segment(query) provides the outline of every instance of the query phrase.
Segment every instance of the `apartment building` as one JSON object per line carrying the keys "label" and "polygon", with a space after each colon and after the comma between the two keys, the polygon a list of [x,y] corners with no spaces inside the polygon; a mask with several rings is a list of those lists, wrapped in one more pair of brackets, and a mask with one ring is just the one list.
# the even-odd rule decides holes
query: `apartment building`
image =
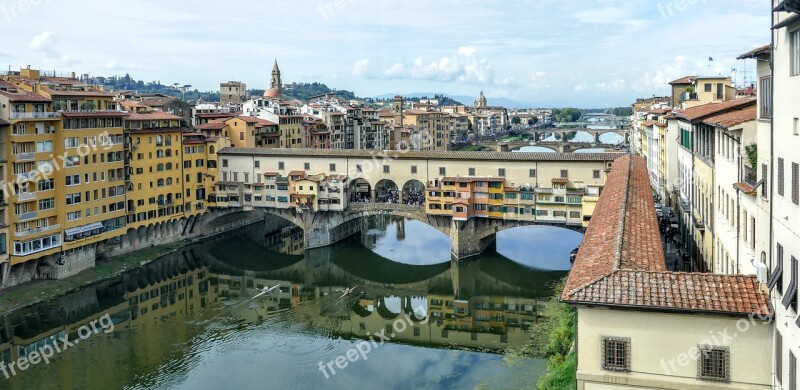
{"label": "apartment building", "polygon": [[94,266],[96,243],[114,242],[125,233],[123,130],[123,120],[128,114],[118,110],[112,94],[71,77],[58,77],[29,68],[7,74],[0,90],[0,117],[9,123],[3,147],[8,159],[6,179],[12,185],[7,185],[6,192],[10,211],[8,220],[9,230],[9,277],[4,278],[8,285],[28,281],[35,276],[57,278]]}
{"label": "apartment building", "polygon": [[[773,66],[771,85],[764,75],[760,81],[761,86],[767,85],[772,87],[771,120],[773,142],[771,147],[772,167],[769,201],[771,209],[772,243],[768,251],[768,262],[771,273],[768,286],[771,290],[771,302],[776,312],[774,348],[774,387],[781,389],[796,389],[798,385],[797,360],[800,355],[800,317],[798,313],[798,288],[800,284],[798,273],[798,260],[800,256],[800,157],[800,108],[797,103],[800,99],[800,0],[773,0],[774,9],[771,54]],[[765,95],[760,108],[761,118],[765,118],[770,113],[770,102]]]}
{"label": "apartment building", "polygon": [[444,151],[448,150],[451,130],[455,128],[455,120],[451,115],[440,111],[425,109],[413,109],[403,111],[403,123],[406,125],[414,126],[415,130],[412,136],[412,142],[417,150],[435,150]]}
{"label": "apartment building", "polygon": [[245,83],[238,81],[227,81],[229,82],[220,83],[220,105],[241,104],[247,100],[247,88]]}
{"label": "apartment building", "polygon": [[730,77],[716,76],[686,76],[670,82],[672,92],[671,97],[671,107],[685,109],[714,102],[722,102],[735,99],[737,98],[737,92]]}

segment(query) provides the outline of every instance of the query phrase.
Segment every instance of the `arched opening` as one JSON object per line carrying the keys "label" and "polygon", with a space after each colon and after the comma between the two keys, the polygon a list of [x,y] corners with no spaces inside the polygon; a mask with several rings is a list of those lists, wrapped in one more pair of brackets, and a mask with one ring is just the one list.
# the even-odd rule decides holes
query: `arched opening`
{"label": "arched opening", "polygon": [[159,172],[164,171],[164,165],[163,163],[159,163],[158,165],[157,163],[157,171]]}
{"label": "arched opening", "polygon": [[161,150],[157,150],[156,152],[156,156],[157,158],[161,158],[165,155],[163,155],[163,151]]}
{"label": "arched opening", "polygon": [[170,162],[168,162],[165,167],[166,170],[168,171],[172,170],[173,166],[174,165]]}
{"label": "arched opening", "polygon": [[167,178],[166,181],[166,185],[168,185],[168,186],[173,184],[173,179],[171,178]]}
{"label": "arched opening", "polygon": [[210,154],[214,154],[215,153],[215,149],[213,145],[210,145],[209,148],[209,152]]}
{"label": "arched opening", "polygon": [[169,149],[168,148],[165,152],[165,156],[167,157],[171,157],[172,153],[173,152]]}
{"label": "arched opening", "polygon": [[164,179],[158,179],[157,182],[157,187],[163,187],[164,185]]}
{"label": "arched opening", "polygon": [[400,203],[400,195],[397,184],[393,181],[388,179],[383,179],[378,182],[375,187],[375,202],[380,203]]}
{"label": "arched opening", "polygon": [[404,184],[402,191],[402,203],[408,205],[420,206],[425,204],[425,185],[421,181],[415,180],[410,180]]}
{"label": "arched opening", "polygon": [[371,186],[368,181],[362,178],[358,178],[358,179],[351,181],[350,188],[350,202],[372,202]]}

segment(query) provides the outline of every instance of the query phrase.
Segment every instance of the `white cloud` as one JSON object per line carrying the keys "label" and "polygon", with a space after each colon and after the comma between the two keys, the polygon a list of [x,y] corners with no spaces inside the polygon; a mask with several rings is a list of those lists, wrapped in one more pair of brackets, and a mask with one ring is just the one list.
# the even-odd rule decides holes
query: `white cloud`
{"label": "white cloud", "polygon": [[44,55],[44,61],[46,65],[53,65],[68,66],[77,63],[68,56],[62,53],[58,48],[58,40],[55,34],[51,31],[45,31],[35,36],[29,44],[29,49],[40,52]]}
{"label": "white cloud", "polygon": [[580,92],[584,90],[585,90],[586,86],[585,82],[574,86],[573,90],[576,92]]}
{"label": "white cloud", "polygon": [[353,75],[363,77],[367,76],[368,74],[370,64],[370,60],[365,58],[365,59],[360,60],[355,63],[352,71]]}
{"label": "white cloud", "polygon": [[400,63],[396,63],[385,70],[383,74],[386,78],[428,80],[433,80],[445,82],[457,82],[477,84],[492,84],[494,80],[494,71],[488,60],[478,56],[477,48],[464,46],[458,49],[454,55],[441,57],[438,61],[426,63],[422,57],[417,57],[410,66]]}

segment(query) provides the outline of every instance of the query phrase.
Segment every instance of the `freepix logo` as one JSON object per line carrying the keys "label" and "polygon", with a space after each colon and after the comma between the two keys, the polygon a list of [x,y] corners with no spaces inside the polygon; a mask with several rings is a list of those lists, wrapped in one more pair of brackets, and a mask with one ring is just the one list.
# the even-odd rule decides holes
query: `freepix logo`
{"label": "freepix logo", "polygon": [[80,327],[77,332],[78,339],[69,340],[69,335],[58,336],[54,335],[44,340],[44,345],[32,351],[27,352],[26,356],[21,356],[16,360],[9,363],[4,362],[0,362],[0,371],[7,380],[19,373],[26,370],[42,362],[49,364],[52,358],[68,349],[78,345],[79,342],[101,332],[108,334],[114,330],[114,324],[107,312],[103,316],[93,320],[87,324]]}
{"label": "freepix logo", "polygon": [[52,0],[21,0],[11,3],[4,3],[0,4],[0,15],[1,13],[8,22],[12,21],[20,16],[20,14],[30,11],[32,7],[35,7],[44,4],[49,4]]}

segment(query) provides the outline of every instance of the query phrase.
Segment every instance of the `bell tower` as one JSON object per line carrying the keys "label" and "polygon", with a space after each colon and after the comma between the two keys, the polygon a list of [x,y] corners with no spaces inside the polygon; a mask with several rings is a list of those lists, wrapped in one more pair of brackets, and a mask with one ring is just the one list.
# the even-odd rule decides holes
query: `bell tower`
{"label": "bell tower", "polygon": [[281,73],[277,62],[276,58],[273,67],[270,88],[278,90],[280,92],[282,92],[282,86]]}

